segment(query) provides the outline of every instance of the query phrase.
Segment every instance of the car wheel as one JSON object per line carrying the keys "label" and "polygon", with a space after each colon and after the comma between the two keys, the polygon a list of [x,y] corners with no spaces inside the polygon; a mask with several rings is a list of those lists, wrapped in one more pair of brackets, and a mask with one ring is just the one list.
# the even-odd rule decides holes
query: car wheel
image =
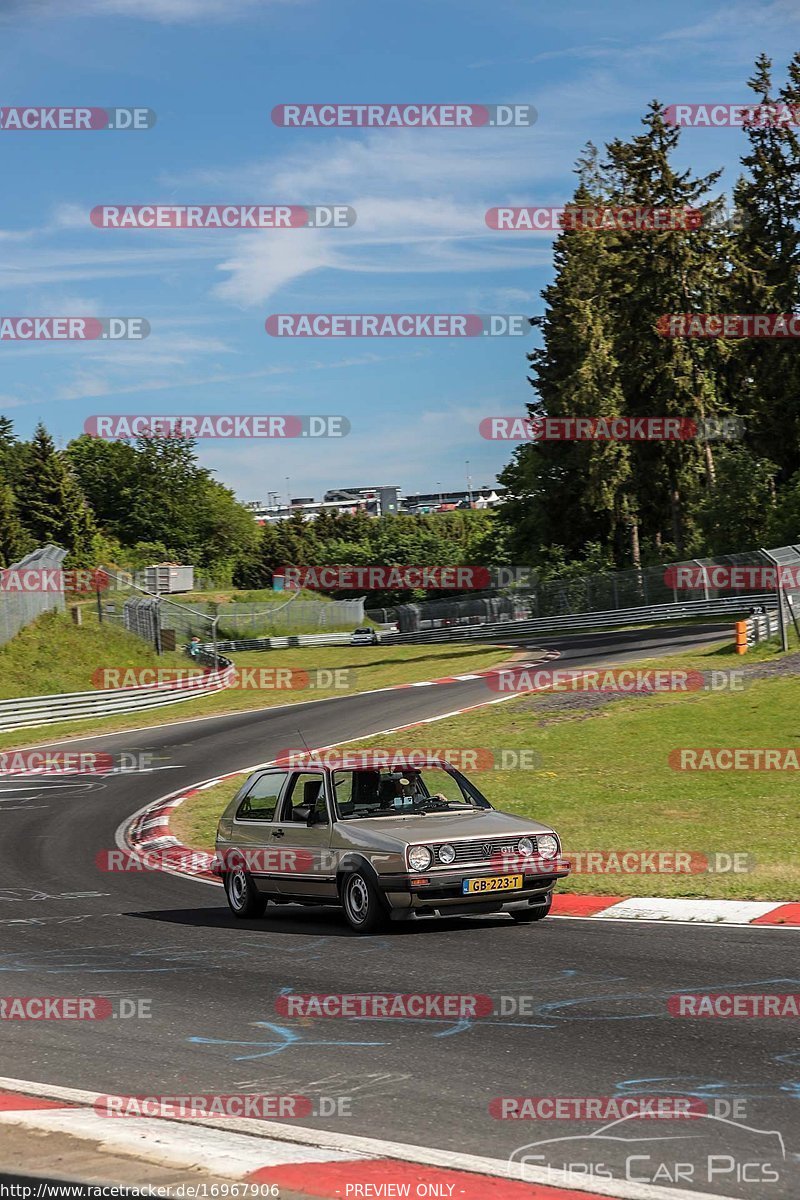
{"label": "car wheel", "polygon": [[544,919],[549,914],[551,906],[551,901],[549,900],[545,904],[533,906],[526,909],[512,910],[510,914],[515,922],[520,923],[529,923]]}
{"label": "car wheel", "polygon": [[227,901],[232,912],[237,918],[243,919],[263,916],[267,906],[267,899],[259,894],[250,875],[243,866],[237,866],[225,874],[224,884]]}
{"label": "car wheel", "polygon": [[386,912],[382,898],[369,876],[362,872],[357,871],[345,876],[342,887],[342,901],[346,917],[351,927],[358,933],[367,934],[375,932],[384,924]]}

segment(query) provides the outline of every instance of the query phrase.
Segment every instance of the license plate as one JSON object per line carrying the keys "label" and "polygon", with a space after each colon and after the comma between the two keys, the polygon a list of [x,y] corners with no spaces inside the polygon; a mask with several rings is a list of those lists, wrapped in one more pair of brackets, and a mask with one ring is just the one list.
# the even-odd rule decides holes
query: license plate
{"label": "license plate", "polygon": [[486,876],[462,880],[462,893],[467,894],[497,892],[521,889],[523,885],[523,875]]}

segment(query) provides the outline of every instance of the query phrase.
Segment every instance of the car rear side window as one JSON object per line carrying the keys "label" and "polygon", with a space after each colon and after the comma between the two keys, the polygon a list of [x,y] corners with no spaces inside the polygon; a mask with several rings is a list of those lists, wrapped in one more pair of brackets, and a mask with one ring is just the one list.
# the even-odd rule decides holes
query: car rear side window
{"label": "car rear side window", "polygon": [[240,804],[236,814],[236,819],[272,821],[274,817],[278,799],[288,775],[285,771],[262,775],[258,777]]}

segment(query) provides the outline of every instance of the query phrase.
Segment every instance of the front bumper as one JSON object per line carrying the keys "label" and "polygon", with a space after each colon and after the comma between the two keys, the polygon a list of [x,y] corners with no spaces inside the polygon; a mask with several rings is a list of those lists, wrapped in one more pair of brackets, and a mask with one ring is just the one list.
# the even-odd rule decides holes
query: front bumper
{"label": "front bumper", "polygon": [[462,887],[463,880],[497,875],[497,871],[487,870],[482,871],[434,872],[412,874],[408,873],[378,876],[378,885],[392,911],[499,911],[516,907],[526,907],[531,900],[547,900],[556,883],[570,874],[570,867],[562,859],[559,866],[546,874],[541,871],[527,872],[523,869],[514,873],[524,875],[522,888],[505,891],[468,893],[464,894]]}

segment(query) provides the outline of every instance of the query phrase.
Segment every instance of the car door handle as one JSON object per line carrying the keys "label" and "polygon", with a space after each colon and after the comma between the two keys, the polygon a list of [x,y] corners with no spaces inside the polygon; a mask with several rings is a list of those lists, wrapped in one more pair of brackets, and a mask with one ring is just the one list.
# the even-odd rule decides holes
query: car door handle
{"label": "car door handle", "polygon": [[285,831],[282,829],[277,829],[272,831],[272,837],[277,838],[283,838],[285,835]]}

